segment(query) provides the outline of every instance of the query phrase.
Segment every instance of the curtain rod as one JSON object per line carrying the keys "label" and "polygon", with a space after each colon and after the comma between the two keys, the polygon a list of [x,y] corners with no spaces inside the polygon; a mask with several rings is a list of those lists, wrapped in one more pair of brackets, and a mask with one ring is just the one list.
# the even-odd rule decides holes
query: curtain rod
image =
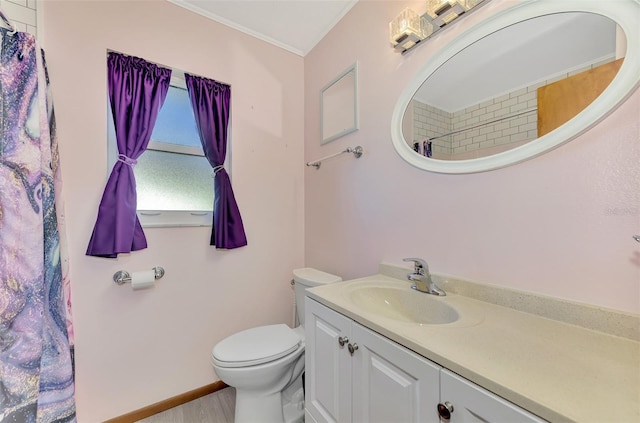
{"label": "curtain rod", "polygon": [[474,129],[487,125],[501,121],[517,117],[532,112],[537,111],[537,107],[525,111],[508,116],[497,119],[479,124],[472,126],[464,128],[441,135],[432,138],[428,138],[429,141],[434,140],[445,137],[450,135],[454,135],[459,133]]}

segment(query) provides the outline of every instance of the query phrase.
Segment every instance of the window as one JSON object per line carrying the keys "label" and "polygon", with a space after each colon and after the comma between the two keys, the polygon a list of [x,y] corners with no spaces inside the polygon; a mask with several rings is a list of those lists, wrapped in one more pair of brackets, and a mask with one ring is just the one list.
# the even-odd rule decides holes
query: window
{"label": "window", "polygon": [[[174,69],[166,99],[159,113],[147,150],[138,159],[134,167],[137,189],[137,204],[138,216],[143,227],[172,226],[210,226],[212,221],[214,185],[213,171],[204,154],[201,145],[191,105],[182,72]],[[117,149],[110,105],[109,108],[109,154],[110,160],[109,173],[117,159]]]}

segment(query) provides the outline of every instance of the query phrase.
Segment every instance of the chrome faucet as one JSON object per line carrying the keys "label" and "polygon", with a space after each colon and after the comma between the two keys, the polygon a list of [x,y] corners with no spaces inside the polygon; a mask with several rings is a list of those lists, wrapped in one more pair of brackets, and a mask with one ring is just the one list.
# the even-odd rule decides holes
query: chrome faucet
{"label": "chrome faucet", "polygon": [[402,261],[409,262],[414,262],[414,272],[407,274],[407,279],[412,282],[415,282],[412,288],[420,292],[441,296],[445,296],[447,294],[432,281],[427,262],[419,258],[406,258]]}

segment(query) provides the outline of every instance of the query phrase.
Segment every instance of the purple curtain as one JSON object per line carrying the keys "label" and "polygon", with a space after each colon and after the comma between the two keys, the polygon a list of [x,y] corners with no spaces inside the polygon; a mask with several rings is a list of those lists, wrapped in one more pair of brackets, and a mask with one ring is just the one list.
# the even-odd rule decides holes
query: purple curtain
{"label": "purple curtain", "polygon": [[218,248],[231,249],[248,245],[239,209],[236,202],[228,174],[223,166],[226,156],[228,127],[229,123],[231,87],[227,85],[208,79],[195,76],[185,73],[185,79],[197,126],[204,153],[213,169],[215,174],[214,183],[214,205],[212,231],[210,244]]}
{"label": "purple curtain", "polygon": [[86,255],[114,258],[120,253],[126,253],[146,248],[146,239],[136,213],[137,204],[136,185],[132,167],[136,164],[136,160],[147,148],[159,110],[164,101],[168,91],[171,73],[171,69],[163,68],[136,57],[110,52],[108,56],[108,83],[119,157],[107,182],[99,208],[96,221]]}

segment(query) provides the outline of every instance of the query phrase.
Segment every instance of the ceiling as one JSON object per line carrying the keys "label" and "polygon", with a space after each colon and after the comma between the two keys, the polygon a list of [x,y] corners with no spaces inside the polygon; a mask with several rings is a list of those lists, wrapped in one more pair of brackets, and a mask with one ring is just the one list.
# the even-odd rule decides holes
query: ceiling
{"label": "ceiling", "polygon": [[285,49],[301,56],[305,56],[340,20],[359,0],[167,0],[172,3],[228,26]]}

